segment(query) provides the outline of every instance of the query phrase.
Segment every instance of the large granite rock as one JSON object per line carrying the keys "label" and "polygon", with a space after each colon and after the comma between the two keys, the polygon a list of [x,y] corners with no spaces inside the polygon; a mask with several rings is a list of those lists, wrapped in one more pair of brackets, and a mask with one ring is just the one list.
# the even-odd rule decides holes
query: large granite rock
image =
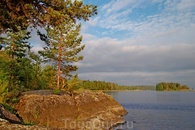
{"label": "large granite rock", "polygon": [[40,94],[35,96],[32,92],[31,95],[25,95],[21,97],[20,102],[16,105],[16,109],[19,115],[26,124],[30,122],[37,125],[55,128],[70,129],[83,129],[98,130],[109,129],[111,126],[126,122],[120,117],[123,115],[127,113],[127,112],[119,103],[115,101],[112,97],[100,92],[83,91],[72,97],[67,94],[57,95],[42,95]]}
{"label": "large granite rock", "polygon": [[12,123],[21,123],[20,119],[15,115],[11,113],[2,106],[2,104],[0,104],[0,118],[5,119]]}
{"label": "large granite rock", "polygon": [[[11,123],[8,121],[4,119],[0,118],[0,130],[55,130],[52,128],[42,126],[30,125],[24,125]],[[54,129],[57,130],[63,130],[61,129]]]}

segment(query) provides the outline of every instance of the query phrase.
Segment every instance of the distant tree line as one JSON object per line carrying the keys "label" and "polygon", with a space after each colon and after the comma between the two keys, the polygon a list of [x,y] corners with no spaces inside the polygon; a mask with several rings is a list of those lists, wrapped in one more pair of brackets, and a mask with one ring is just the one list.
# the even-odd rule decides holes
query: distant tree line
{"label": "distant tree line", "polygon": [[183,89],[184,90],[188,90],[189,89],[187,85],[183,85],[183,87],[181,84],[177,83],[170,83],[160,82],[162,83],[158,83],[156,86],[156,91],[170,91],[174,90],[175,91],[179,91]]}
{"label": "distant tree line", "polygon": [[80,80],[78,84],[78,87],[81,88],[81,87],[85,89],[94,90],[154,90],[157,88],[154,86],[131,86],[119,85],[116,83],[107,82],[103,81],[95,81],[83,80],[85,81]]}

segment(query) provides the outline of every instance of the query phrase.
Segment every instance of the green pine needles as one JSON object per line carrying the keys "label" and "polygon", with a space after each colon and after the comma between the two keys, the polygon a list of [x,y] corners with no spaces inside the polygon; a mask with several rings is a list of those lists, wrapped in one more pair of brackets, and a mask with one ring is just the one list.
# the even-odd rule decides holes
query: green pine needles
{"label": "green pine needles", "polygon": [[50,62],[54,62],[57,67],[57,86],[59,89],[59,84],[60,78],[63,74],[64,77],[72,77],[72,74],[69,73],[75,71],[79,68],[76,66],[74,66],[68,63],[78,62],[78,61],[83,59],[83,56],[76,56],[80,51],[84,49],[85,45],[81,45],[82,37],[81,35],[80,37],[81,24],[76,25],[71,19],[65,19],[62,23],[60,19],[58,26],[51,26],[47,28],[46,27],[47,35],[47,36],[38,32],[38,35],[39,33],[41,39],[46,42],[47,47],[45,47],[43,51],[39,51],[39,54],[43,56],[45,61]]}
{"label": "green pine needles", "polygon": [[[79,68],[71,63],[84,59],[83,56],[76,56],[86,46],[81,45],[82,37],[79,33],[81,29],[81,24],[75,24],[79,20],[89,21],[89,18],[97,14],[97,6],[83,4],[83,1],[59,0],[19,0],[21,1],[13,0],[1,0],[0,3],[0,74],[0,102],[17,102],[17,93],[14,91],[27,91],[41,89],[53,89],[57,86],[59,88],[68,88],[71,92],[77,83],[76,74],[70,82],[68,78],[74,76],[70,73],[75,71]],[[30,52],[31,47],[28,41],[31,32],[27,31],[27,28],[32,30],[35,27],[42,27],[48,31],[46,35],[39,33],[41,40],[45,41],[46,45],[43,50],[39,52],[40,56],[34,52]],[[44,62],[49,63],[44,67],[40,64]],[[51,65],[52,62],[55,65]]]}
{"label": "green pine needles", "polygon": [[9,55],[10,55],[12,60],[16,57],[19,58],[25,57],[27,51],[30,50],[30,45],[27,40],[30,38],[31,38],[30,33],[30,32],[25,29],[22,29],[22,28],[18,26],[17,29],[20,31],[16,32],[12,31],[14,30],[9,29],[6,34],[7,36],[8,37],[4,37],[3,43],[6,44],[5,50],[6,50]]}

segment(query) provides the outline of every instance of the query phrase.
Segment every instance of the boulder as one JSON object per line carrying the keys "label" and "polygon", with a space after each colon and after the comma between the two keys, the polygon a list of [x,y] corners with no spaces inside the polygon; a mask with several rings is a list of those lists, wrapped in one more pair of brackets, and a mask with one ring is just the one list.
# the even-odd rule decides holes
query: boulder
{"label": "boulder", "polygon": [[64,129],[83,129],[100,130],[109,129],[111,126],[126,122],[120,117],[128,112],[117,102],[110,96],[100,92],[83,91],[85,92],[80,92],[73,96],[68,95],[70,94],[65,93],[62,95],[56,95],[52,94],[48,95],[36,95],[31,93],[31,95],[25,95],[20,98],[20,102],[16,105],[16,109],[19,115],[25,123],[30,122],[37,125],[55,128]]}
{"label": "boulder", "polygon": [[14,114],[13,114],[4,108],[2,104],[0,104],[0,118],[5,119],[12,123],[21,123],[20,119]]}
{"label": "boulder", "polygon": [[[50,127],[36,126],[36,125],[21,125],[21,124],[14,124],[7,121],[7,120],[0,118],[0,130],[54,130],[53,128],[49,128]],[[58,130],[58,129],[55,129],[55,130]],[[62,129],[59,129],[59,130],[62,130]]]}

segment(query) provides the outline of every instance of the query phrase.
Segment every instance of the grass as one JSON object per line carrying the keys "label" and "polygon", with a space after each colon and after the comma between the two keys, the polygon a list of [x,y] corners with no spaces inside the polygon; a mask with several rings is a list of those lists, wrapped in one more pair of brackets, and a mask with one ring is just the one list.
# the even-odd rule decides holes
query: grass
{"label": "grass", "polygon": [[110,96],[110,101],[113,101],[113,98],[110,94],[109,98]]}
{"label": "grass", "polygon": [[94,100],[95,96],[95,95],[91,95],[91,96]]}
{"label": "grass", "polygon": [[34,125],[33,121],[28,120],[24,123],[21,124],[23,125]]}
{"label": "grass", "polygon": [[61,90],[55,89],[53,91],[54,94],[59,95],[60,91]]}
{"label": "grass", "polygon": [[47,116],[47,120],[46,127],[49,127],[49,118]]}
{"label": "grass", "polygon": [[47,116],[47,121],[44,125],[45,127],[49,127],[49,118]]}
{"label": "grass", "polygon": [[90,91],[91,91],[93,90],[85,89],[82,87],[78,89],[77,92]]}
{"label": "grass", "polygon": [[39,111],[36,110],[36,106],[34,109],[33,116],[36,120],[37,119],[39,115]]}
{"label": "grass", "polygon": [[79,115],[77,118],[77,122],[79,122]]}
{"label": "grass", "polygon": [[12,99],[12,103],[18,103],[19,101],[19,99],[15,97]]}
{"label": "grass", "polygon": [[13,114],[15,114],[16,116],[17,113],[15,109],[13,109],[15,108],[8,104],[2,104],[6,110],[7,110]]}

